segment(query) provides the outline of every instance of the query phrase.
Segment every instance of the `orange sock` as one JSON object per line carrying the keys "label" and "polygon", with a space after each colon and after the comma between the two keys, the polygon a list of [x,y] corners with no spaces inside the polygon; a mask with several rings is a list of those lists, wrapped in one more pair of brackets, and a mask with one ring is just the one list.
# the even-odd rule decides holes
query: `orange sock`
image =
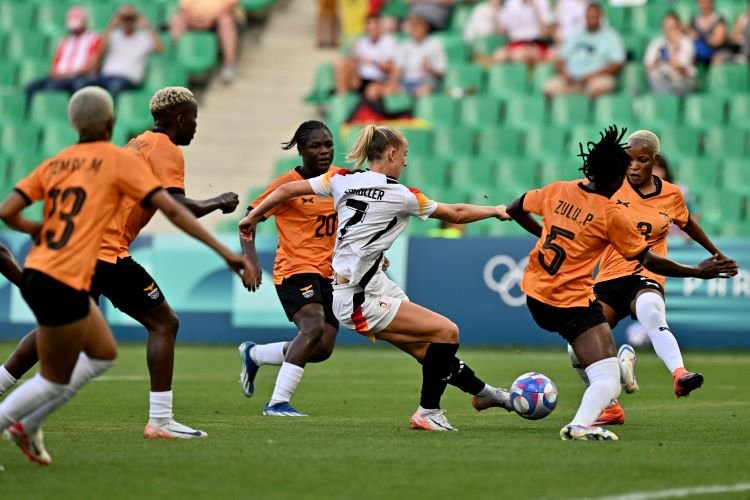
{"label": "orange sock", "polygon": [[688,373],[688,371],[683,367],[682,367],[675,369],[676,370],[672,373],[674,381],[675,380],[677,380],[681,377],[686,373]]}

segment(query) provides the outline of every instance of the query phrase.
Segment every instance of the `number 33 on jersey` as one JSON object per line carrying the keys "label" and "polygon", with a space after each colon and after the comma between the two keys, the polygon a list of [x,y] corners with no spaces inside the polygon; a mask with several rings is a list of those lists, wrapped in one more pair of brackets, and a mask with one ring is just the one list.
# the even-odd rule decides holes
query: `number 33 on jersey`
{"label": "number 33 on jersey", "polygon": [[593,271],[601,256],[610,243],[626,258],[632,259],[647,249],[643,236],[610,199],[587,190],[582,181],[564,181],[553,183],[543,188],[527,192],[523,197],[522,203],[524,211],[542,216],[543,233],[530,255],[528,267],[523,279],[522,288],[527,295],[556,307],[587,307],[593,298]]}

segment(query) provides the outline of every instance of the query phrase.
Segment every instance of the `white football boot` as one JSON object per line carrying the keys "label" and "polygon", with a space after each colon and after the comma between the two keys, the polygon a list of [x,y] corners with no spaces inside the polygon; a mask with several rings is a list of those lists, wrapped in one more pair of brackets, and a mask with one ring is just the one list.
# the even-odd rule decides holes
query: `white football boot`
{"label": "white football boot", "polygon": [[570,424],[562,428],[560,432],[560,436],[562,440],[593,440],[597,441],[601,440],[608,441],[617,441],[618,439],[617,435],[610,431],[598,426],[589,426]]}
{"label": "white football boot", "polygon": [[166,422],[160,423],[150,419],[144,429],[144,438],[149,439],[197,439],[207,437],[207,433],[203,431],[194,429],[170,419]]}
{"label": "white football boot", "polygon": [[637,360],[636,354],[634,348],[628,344],[623,344],[618,351],[618,360],[619,364],[622,387],[625,392],[629,394],[637,392],[639,388],[634,372]]}
{"label": "white football boot", "polygon": [[458,431],[447,421],[444,410],[440,409],[425,409],[420,406],[412,417],[410,423],[410,428],[414,430],[441,431]]}

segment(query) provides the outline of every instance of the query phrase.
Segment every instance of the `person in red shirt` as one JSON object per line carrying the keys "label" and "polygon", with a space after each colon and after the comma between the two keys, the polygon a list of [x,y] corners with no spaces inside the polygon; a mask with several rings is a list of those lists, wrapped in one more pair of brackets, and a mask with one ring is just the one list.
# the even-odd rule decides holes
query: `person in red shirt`
{"label": "person in red shirt", "polygon": [[[631,161],[625,145],[621,141],[625,133],[612,126],[602,133],[599,143],[588,142],[587,153],[580,145],[585,179],[573,181],[559,181],[526,193],[509,205],[507,211],[521,226],[540,238],[529,257],[529,264],[524,274],[522,289],[527,294],[527,305],[536,323],[543,329],[558,333],[570,344],[590,383],[583,396],[580,407],[572,421],[560,430],[562,440],[616,440],[617,436],[609,430],[593,425],[600,414],[620,393],[620,364],[616,356],[612,333],[600,303],[596,301],[593,288],[593,272],[603,253],[611,245],[628,260],[635,261],[652,272],[666,276],[708,278],[733,276],[737,271],[736,263],[723,257],[712,257],[695,266],[685,266],[653,253],[641,234],[611,197],[620,189]],[[532,218],[530,213],[542,216],[542,226]]]}
{"label": "person in red shirt", "polygon": [[[67,401],[88,381],[94,378],[111,366],[116,356],[116,346],[111,332],[90,293],[98,255],[107,225],[117,212],[125,198],[133,198],[145,205],[153,205],[184,231],[208,245],[224,258],[228,266],[243,277],[243,283],[255,282],[255,271],[246,259],[231,252],[199,225],[192,214],[167,194],[147,163],[131,152],[109,143],[114,125],[114,111],[111,95],[97,87],[87,87],[73,94],[68,107],[70,121],[79,133],[79,142],[45,161],[17,184],[16,188],[0,206],[0,219],[17,230],[31,234],[37,243],[27,257],[21,279],[21,293],[38,321],[36,341],[40,367],[37,375],[22,385],[0,404],[0,427],[30,460],[45,465],[52,461],[44,448],[41,424],[29,436],[19,421],[38,412],[48,415]],[[19,213],[28,205],[41,199],[46,204],[42,223],[28,220]]]}

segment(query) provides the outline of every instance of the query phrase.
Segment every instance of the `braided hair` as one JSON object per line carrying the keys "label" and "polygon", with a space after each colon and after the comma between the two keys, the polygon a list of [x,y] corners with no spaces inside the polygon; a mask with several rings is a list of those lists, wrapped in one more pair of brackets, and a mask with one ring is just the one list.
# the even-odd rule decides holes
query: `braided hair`
{"label": "braided hair", "polygon": [[584,151],[583,143],[579,143],[580,151],[579,157],[583,158],[583,165],[580,169],[589,181],[607,183],[625,175],[631,159],[626,150],[627,144],[621,142],[628,128],[619,129],[616,125],[611,125],[604,132],[600,132],[600,140],[596,143],[589,141],[586,145],[587,151]]}
{"label": "braided hair", "polygon": [[314,120],[304,122],[299,126],[290,140],[282,143],[282,149],[289,150],[298,144],[302,146],[306,144],[308,138],[311,133],[316,130],[325,130],[332,136],[329,128],[322,122]]}

